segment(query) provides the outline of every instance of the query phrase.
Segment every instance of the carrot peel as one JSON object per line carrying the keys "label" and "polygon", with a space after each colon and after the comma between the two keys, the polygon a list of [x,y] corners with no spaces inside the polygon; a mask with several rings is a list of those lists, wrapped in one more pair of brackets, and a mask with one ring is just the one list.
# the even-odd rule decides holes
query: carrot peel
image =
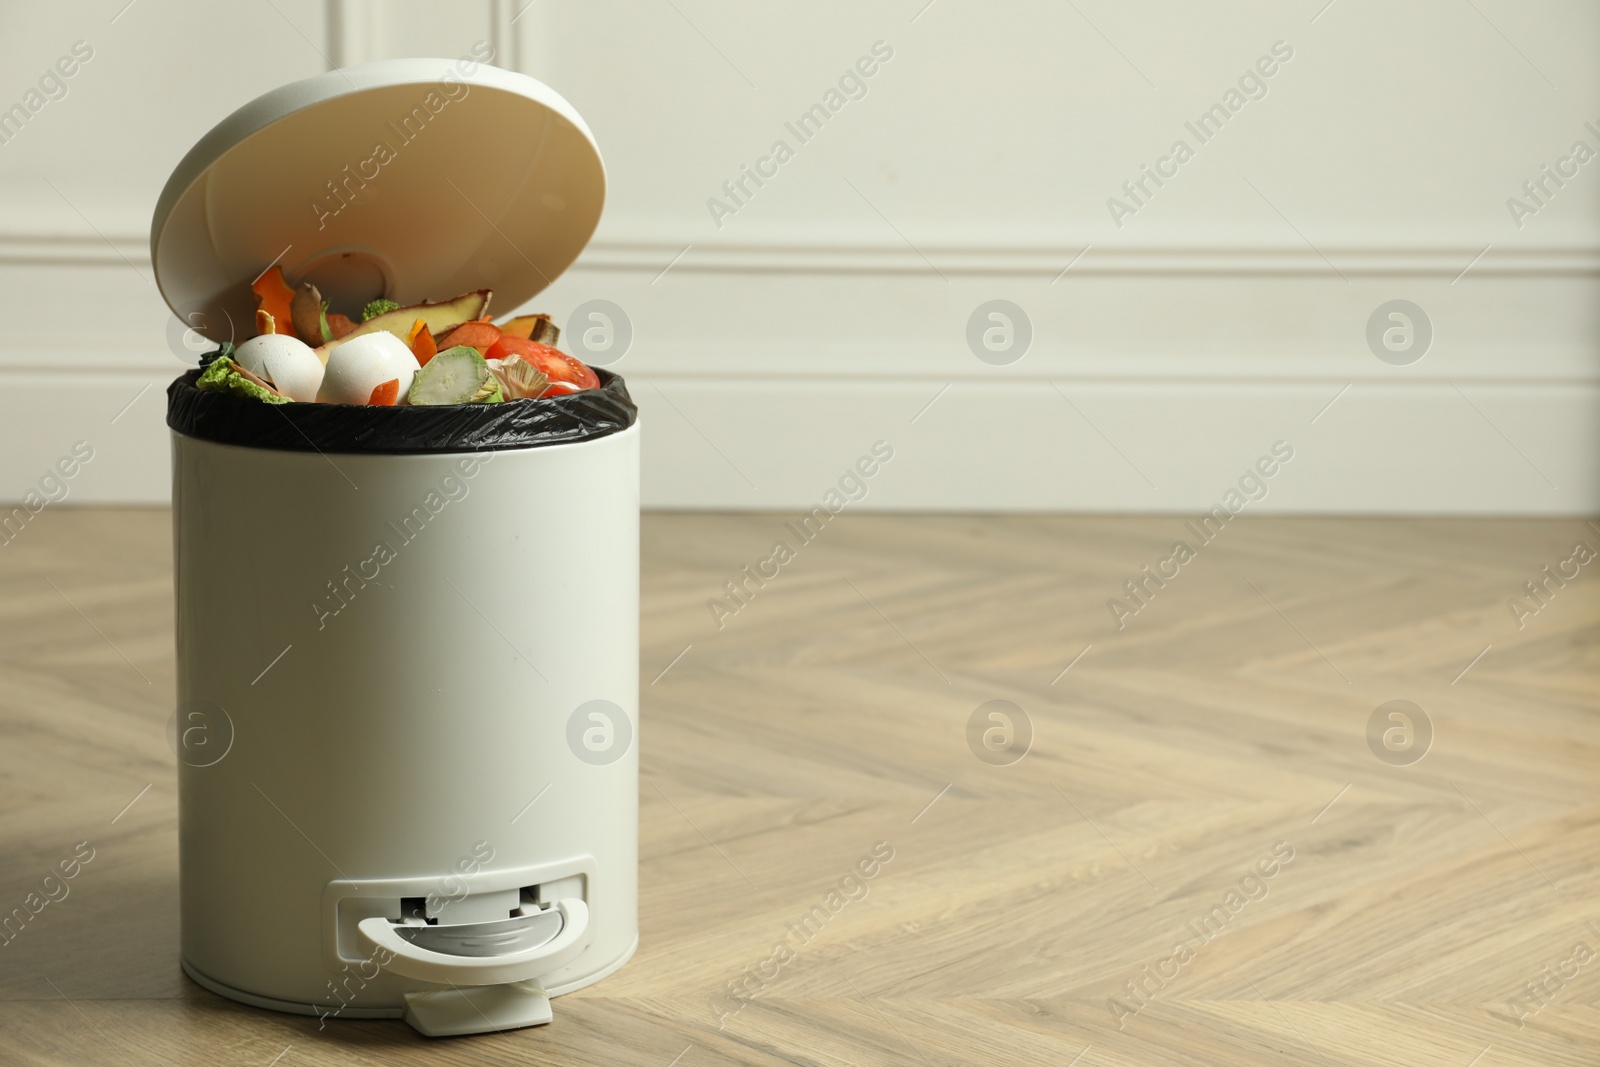
{"label": "carrot peel", "polygon": [[257,307],[271,315],[276,327],[276,332],[293,337],[297,336],[292,323],[291,305],[296,291],[288,285],[280,265],[273,265],[252,283],[251,287],[257,299]]}
{"label": "carrot peel", "polygon": [[398,400],[399,384],[399,379],[392,379],[374,387],[368,401],[368,405],[381,406],[395,406]]}
{"label": "carrot peel", "polygon": [[425,320],[418,318],[409,332],[408,343],[420,366],[426,366],[438,350],[432,335],[428,329]]}
{"label": "carrot peel", "polygon": [[502,337],[500,329],[489,322],[471,321],[456,326],[437,341],[437,348],[442,349],[458,346],[466,346],[476,348],[481,355]]}

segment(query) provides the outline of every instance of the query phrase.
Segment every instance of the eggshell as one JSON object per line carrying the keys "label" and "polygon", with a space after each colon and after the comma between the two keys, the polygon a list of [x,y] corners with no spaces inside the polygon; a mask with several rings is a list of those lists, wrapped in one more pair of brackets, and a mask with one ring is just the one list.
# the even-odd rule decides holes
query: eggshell
{"label": "eggshell", "polygon": [[402,403],[420,366],[411,351],[401,339],[387,332],[375,332],[347,340],[329,351],[325,372],[316,399],[324,403],[367,404],[374,388],[391,379],[399,379],[399,396]]}
{"label": "eggshell", "polygon": [[246,370],[273,383],[279,390],[298,402],[311,402],[315,400],[324,377],[324,366],[312,348],[296,338],[278,334],[266,334],[248,340],[239,345],[234,354],[234,360]]}

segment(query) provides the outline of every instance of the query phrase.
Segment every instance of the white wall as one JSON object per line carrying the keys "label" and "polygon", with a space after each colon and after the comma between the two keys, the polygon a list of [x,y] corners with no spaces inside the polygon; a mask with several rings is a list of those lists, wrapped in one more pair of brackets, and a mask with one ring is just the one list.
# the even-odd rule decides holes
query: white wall
{"label": "white wall", "polygon": [[[1580,140],[1600,152],[1600,8],[1583,0],[1351,0],[1193,5],[1086,0],[977,5],[948,0],[845,0],[760,6],[723,0],[516,0],[217,4],[104,0],[83,5],[7,5],[0,55],[0,106],[7,107],[79,39],[95,54],[0,152],[0,290],[10,327],[0,334],[0,498],[17,498],[80,438],[97,454],[73,483],[74,501],[162,501],[168,479],[161,388],[178,370],[145,253],[150,209],[170,167],[213,122],[268,87],[341,63],[394,55],[463,55],[477,39],[566,94],[593,126],[613,182],[606,220],[588,255],[537,304],[563,320],[582,301],[607,298],[627,311],[635,341],[619,363],[645,413],[647,502],[656,506],[793,507],[816,499],[878,439],[895,447],[864,507],[1185,510],[1211,504],[1279,439],[1295,448],[1260,510],[1574,513],[1600,511],[1600,159],[1583,167],[1534,214],[1514,221],[1506,201]],[[1426,357],[1405,367],[1379,361],[1364,338],[1373,309],[1398,297],[1422,306],[1436,334]],[[1005,367],[979,361],[965,340],[969,316],[991,298],[1021,306],[1034,334],[1026,356]],[[894,54],[807,144],[785,129],[879,41]],[[1279,41],[1294,53],[1207,144],[1185,128]],[[1196,154],[1118,227],[1106,202],[1181,137]],[[706,202],[780,138],[795,155],[718,226]]]}

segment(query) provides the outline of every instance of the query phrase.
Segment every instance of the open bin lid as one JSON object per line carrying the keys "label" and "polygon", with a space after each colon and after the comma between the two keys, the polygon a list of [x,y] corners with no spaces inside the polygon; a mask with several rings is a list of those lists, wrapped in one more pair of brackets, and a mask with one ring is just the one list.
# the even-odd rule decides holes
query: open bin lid
{"label": "open bin lid", "polygon": [[[158,201],[152,224],[151,250],[156,280],[165,301],[186,326],[218,343],[254,335],[255,300],[249,284],[276,262],[292,285],[313,282],[334,310],[352,315],[380,295],[405,306],[485,288],[495,291],[491,310],[513,310],[549,286],[579,255],[597,227],[605,196],[605,170],[592,134],[576,111],[555,91],[526,75],[468,61],[400,58],[336,70],[272,90],[237,110],[200,139],[173,171]],[[633,426],[637,413],[621,377],[599,369],[601,388],[550,398],[481,404],[385,408],[378,419],[370,406],[302,403],[277,405],[194,388],[197,370],[180,377],[168,388],[168,426],[184,435],[221,443],[290,451],[407,453],[493,450],[578,442]]]}
{"label": "open bin lid", "polygon": [[335,309],[353,315],[379,295],[407,305],[483,288],[494,289],[492,309],[503,314],[541,292],[575,260],[597,227],[605,196],[605,172],[594,138],[580,116],[560,95],[530,76],[468,61],[407,58],[339,69],[274,89],[238,109],[201,138],[176,167],[159,198],[152,224],[151,253],[157,285],[170,308],[193,329],[217,342],[253,334],[254,299],[248,285],[276,262],[294,286],[310,280]]}

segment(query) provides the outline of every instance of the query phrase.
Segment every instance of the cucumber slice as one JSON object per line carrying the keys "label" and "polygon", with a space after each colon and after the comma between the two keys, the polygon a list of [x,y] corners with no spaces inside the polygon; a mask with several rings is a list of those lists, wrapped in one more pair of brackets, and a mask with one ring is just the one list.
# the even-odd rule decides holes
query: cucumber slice
{"label": "cucumber slice", "polygon": [[476,402],[490,402],[503,399],[487,363],[476,349],[466,346],[455,346],[438,353],[416,373],[408,395],[409,404],[420,406],[461,404]]}

